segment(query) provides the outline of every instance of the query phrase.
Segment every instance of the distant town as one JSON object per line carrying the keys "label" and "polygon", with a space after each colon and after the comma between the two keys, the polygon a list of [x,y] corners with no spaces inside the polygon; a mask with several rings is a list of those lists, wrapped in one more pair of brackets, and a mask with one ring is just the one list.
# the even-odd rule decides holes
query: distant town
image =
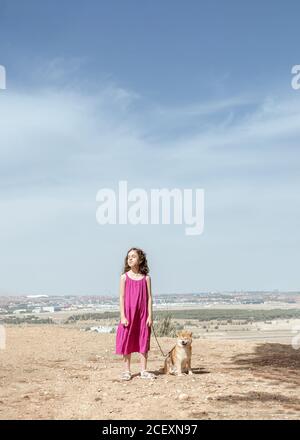
{"label": "distant town", "polygon": [[[260,291],[236,291],[234,292],[206,292],[179,294],[153,294],[153,314],[156,332],[161,335],[174,336],[174,332],[183,328],[193,331],[194,338],[206,338],[211,337],[226,338],[259,339],[264,338],[268,340],[290,341],[293,329],[300,325],[300,292]],[[119,296],[89,296],[85,295],[79,296],[74,295],[56,296],[44,294],[38,295],[33,294],[21,296],[0,296],[0,325],[10,326],[47,325],[74,327],[81,331],[88,331],[100,333],[115,333],[120,319],[120,301]]]}
{"label": "distant town", "polygon": [[[153,295],[153,309],[176,308],[220,307],[251,305],[259,305],[278,306],[283,304],[288,305],[300,305],[300,292],[260,291],[240,292],[236,291],[234,292],[208,292],[188,294],[175,294]],[[8,296],[0,296],[0,318],[4,315],[38,314],[38,315],[51,313],[70,312],[94,312],[115,311],[119,310],[119,296],[72,296],[68,295],[64,296],[55,296],[42,294],[40,295]]]}

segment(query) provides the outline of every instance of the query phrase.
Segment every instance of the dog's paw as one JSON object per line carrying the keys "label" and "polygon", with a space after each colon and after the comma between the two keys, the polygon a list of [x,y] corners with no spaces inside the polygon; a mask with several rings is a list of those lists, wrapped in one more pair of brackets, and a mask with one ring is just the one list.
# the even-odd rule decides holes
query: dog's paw
{"label": "dog's paw", "polygon": [[192,370],[189,370],[188,374],[190,375],[194,375],[193,374]]}

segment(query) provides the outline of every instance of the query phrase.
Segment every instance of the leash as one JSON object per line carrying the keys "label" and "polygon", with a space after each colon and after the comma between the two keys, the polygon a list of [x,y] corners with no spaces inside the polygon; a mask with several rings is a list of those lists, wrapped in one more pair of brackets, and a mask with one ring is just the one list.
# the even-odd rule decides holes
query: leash
{"label": "leash", "polygon": [[167,353],[167,355],[164,354],[159,343],[157,338],[155,332],[153,324],[151,326],[153,330],[156,341],[158,345],[163,356],[163,357],[167,357],[171,352],[176,345]]}

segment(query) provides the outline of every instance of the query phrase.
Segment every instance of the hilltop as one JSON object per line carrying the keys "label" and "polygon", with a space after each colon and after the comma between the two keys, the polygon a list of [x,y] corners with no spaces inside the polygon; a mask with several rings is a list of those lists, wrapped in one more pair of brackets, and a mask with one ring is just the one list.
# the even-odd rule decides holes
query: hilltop
{"label": "hilltop", "polygon": [[[132,371],[137,375],[129,382],[119,382],[119,374],[122,368],[122,357],[114,354],[115,335],[84,332],[72,327],[47,325],[7,326],[7,348],[0,351],[0,419],[211,419],[300,419],[300,395],[299,388],[300,350],[295,350],[288,344],[234,340],[194,339],[193,344],[193,376],[180,377],[160,375],[153,381],[139,379],[139,354],[132,354]],[[152,337],[147,370],[157,373],[163,362],[154,337]],[[158,338],[165,353],[175,344],[173,338]]]}

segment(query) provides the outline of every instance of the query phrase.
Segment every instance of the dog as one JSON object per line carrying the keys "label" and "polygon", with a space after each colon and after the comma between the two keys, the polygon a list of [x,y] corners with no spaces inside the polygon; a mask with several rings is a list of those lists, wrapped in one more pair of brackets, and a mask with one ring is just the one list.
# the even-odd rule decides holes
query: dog
{"label": "dog", "polygon": [[177,338],[177,342],[173,349],[169,352],[165,360],[162,370],[164,374],[172,374],[182,376],[187,373],[191,375],[193,374],[191,367],[192,349],[192,332],[185,330],[181,330],[176,334]]}

